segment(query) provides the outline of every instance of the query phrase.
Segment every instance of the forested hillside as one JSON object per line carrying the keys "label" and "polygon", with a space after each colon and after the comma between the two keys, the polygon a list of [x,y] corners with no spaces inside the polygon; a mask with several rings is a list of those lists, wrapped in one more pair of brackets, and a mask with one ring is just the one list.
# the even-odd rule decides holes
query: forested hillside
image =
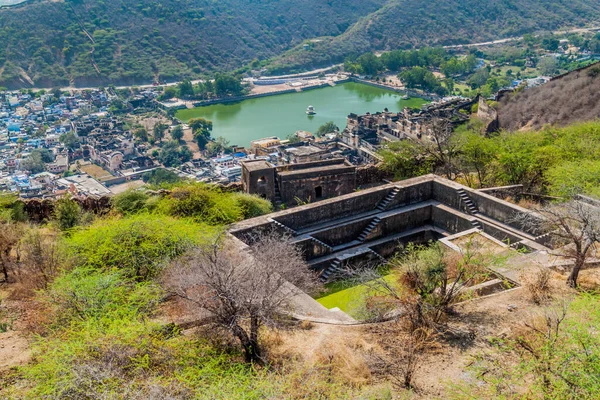
{"label": "forested hillside", "polygon": [[[600,4],[583,0],[512,0],[500,2],[492,0],[438,0],[424,1],[394,0],[332,1],[306,0],[301,2],[290,0],[146,0],[142,1],[122,0],[101,1],[87,0],[33,2],[0,11],[0,86],[12,87],[37,86],[151,83],[154,79],[169,80],[198,77],[207,72],[232,70],[248,64],[255,59],[263,60],[276,57],[270,65],[273,71],[279,72],[324,65],[343,60],[349,53],[429,45],[463,43],[591,23],[600,17]],[[322,38],[306,51],[301,43],[310,38]]]}
{"label": "forested hillside", "polygon": [[142,1],[122,0],[99,1],[93,0],[71,0],[33,3],[10,9],[0,10],[0,86],[14,87],[76,84],[127,83],[151,82],[156,78],[167,80],[198,76],[207,71],[235,69],[257,58],[265,58],[279,54],[305,39],[317,36],[341,34],[360,17],[376,10],[385,0],[348,1],[336,0],[325,2],[318,0],[307,0],[300,3],[292,0],[223,0],[219,1],[197,0],[146,0]]}
{"label": "forested hillside", "polygon": [[526,33],[576,26],[592,23],[600,18],[600,3],[583,0],[510,0],[505,1],[485,0],[431,0],[427,1],[391,0],[383,7],[374,13],[362,19],[344,33],[334,38],[323,38],[308,52],[296,47],[273,62],[270,68],[275,72],[285,72],[307,67],[314,67],[324,65],[341,60],[350,53],[361,53],[371,50],[405,49],[415,47],[472,43],[522,35]]}

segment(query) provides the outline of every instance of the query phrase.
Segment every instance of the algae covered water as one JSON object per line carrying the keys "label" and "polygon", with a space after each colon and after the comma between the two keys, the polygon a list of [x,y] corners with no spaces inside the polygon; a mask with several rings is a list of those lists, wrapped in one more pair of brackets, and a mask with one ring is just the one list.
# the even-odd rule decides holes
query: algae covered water
{"label": "algae covered water", "polygon": [[[296,93],[291,93],[247,100],[232,104],[219,104],[178,111],[176,116],[184,121],[194,118],[200,117],[213,121],[213,137],[224,137],[233,145],[248,146],[250,141],[271,136],[276,136],[283,139],[299,130],[314,132],[325,122],[334,121],[341,130],[345,127],[347,115],[351,113],[361,114],[383,111],[385,107],[394,112],[400,111],[405,107],[419,107],[424,104],[425,100],[418,98],[403,100],[401,95],[392,91],[353,82]],[[315,108],[316,115],[308,116],[305,111],[310,104]]]}

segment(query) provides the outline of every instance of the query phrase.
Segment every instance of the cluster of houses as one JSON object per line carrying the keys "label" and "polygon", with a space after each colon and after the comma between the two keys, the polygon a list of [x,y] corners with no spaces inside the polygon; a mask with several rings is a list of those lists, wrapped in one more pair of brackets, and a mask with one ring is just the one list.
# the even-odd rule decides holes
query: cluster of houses
{"label": "cluster of houses", "polygon": [[48,197],[59,196],[68,191],[75,195],[88,196],[101,196],[111,193],[107,186],[128,179],[124,174],[154,167],[154,163],[136,148],[131,133],[124,129],[122,121],[109,115],[109,106],[115,96],[104,90],[92,90],[66,95],[58,91],[50,93],[0,92],[0,190],[9,191],[24,197]]}

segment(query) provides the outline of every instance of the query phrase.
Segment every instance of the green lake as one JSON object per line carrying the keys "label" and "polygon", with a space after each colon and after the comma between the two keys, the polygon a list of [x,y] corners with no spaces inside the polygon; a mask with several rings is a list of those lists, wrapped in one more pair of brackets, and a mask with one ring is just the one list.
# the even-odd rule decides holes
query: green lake
{"label": "green lake", "polygon": [[[342,130],[346,125],[346,116],[351,113],[362,114],[382,111],[387,107],[390,111],[397,112],[406,107],[419,107],[424,104],[425,100],[418,98],[403,100],[400,94],[391,91],[357,83],[349,82],[344,84],[296,93],[291,93],[246,100],[231,104],[219,104],[177,111],[176,117],[184,121],[199,117],[213,121],[213,137],[224,137],[233,145],[248,146],[250,141],[271,136],[276,136],[283,139],[299,130],[314,132],[325,122],[332,121]],[[309,105],[314,106],[317,114],[311,117],[306,115],[306,110]]]}

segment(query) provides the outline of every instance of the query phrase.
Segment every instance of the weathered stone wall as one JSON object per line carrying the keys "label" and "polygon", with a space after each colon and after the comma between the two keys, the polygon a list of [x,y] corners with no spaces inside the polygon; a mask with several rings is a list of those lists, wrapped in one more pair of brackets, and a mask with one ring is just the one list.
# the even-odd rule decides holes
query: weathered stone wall
{"label": "weathered stone wall", "polygon": [[468,230],[475,228],[471,223],[471,221],[466,218],[464,214],[459,214],[458,212],[440,207],[432,207],[432,220],[435,226],[444,230],[452,234],[454,234]]}
{"label": "weathered stone wall", "polygon": [[437,201],[450,207],[457,209],[466,213],[467,212],[466,207],[462,202],[457,192],[457,188],[443,184],[434,180],[432,183],[432,198]]}
{"label": "weathered stone wall", "polygon": [[287,204],[296,204],[296,198],[301,200],[310,202],[339,196],[353,192],[356,187],[356,175],[354,169],[341,169],[338,171],[331,171],[331,173],[308,174],[302,174],[301,170],[297,175],[289,176],[278,175],[281,200]]}
{"label": "weathered stone wall", "polygon": [[531,211],[480,192],[472,191],[467,192],[479,210],[479,212],[496,220],[516,228],[530,234],[535,235],[531,228],[522,224],[521,219],[517,218],[519,213],[528,213]]}
{"label": "weathered stone wall", "polygon": [[366,192],[359,196],[352,196],[341,199],[330,199],[316,204],[290,210],[277,215],[275,219],[284,224],[294,229],[299,229],[317,223],[346,217],[375,209],[378,203],[384,199],[390,188],[383,188],[379,190]]}
{"label": "weathered stone wall", "polygon": [[410,243],[413,243],[417,245],[427,243],[439,239],[438,235],[433,230],[423,230],[410,235],[405,236],[397,240],[393,240],[377,245],[370,247],[383,257],[391,257],[398,253],[403,248]]}
{"label": "weathered stone wall", "polygon": [[375,184],[382,183],[387,180],[393,180],[393,175],[381,169],[379,165],[368,165],[357,168],[356,173],[356,184],[358,188]]}
{"label": "weathered stone wall", "polygon": [[[24,206],[24,211],[32,222],[39,223],[50,220],[53,216],[55,207],[56,200],[52,199],[30,199],[28,200],[21,200]],[[88,197],[82,200],[77,198],[73,198],[80,206],[83,211],[93,213],[97,215],[103,215],[109,212],[111,208],[111,202],[110,197],[102,197],[98,198]]]}
{"label": "weathered stone wall", "polygon": [[418,183],[407,187],[403,187],[400,191],[389,204],[387,208],[392,209],[398,207],[405,206],[418,203],[432,199],[433,193],[433,185],[431,181],[426,181],[424,182]]}
{"label": "weathered stone wall", "polygon": [[487,102],[485,98],[479,97],[477,117],[481,119],[486,122],[486,133],[490,133],[498,131],[499,127],[499,119],[497,110],[490,106]]}
{"label": "weathered stone wall", "polygon": [[328,249],[317,242],[309,238],[307,238],[294,243],[298,246],[304,257],[306,261],[323,256],[328,254]]}
{"label": "weathered stone wall", "polygon": [[412,209],[403,213],[393,215],[383,219],[382,220],[377,230],[377,234],[372,237],[372,240],[382,237],[396,234],[423,226],[430,223],[432,219],[432,206],[426,206],[415,209]]}
{"label": "weathered stone wall", "polygon": [[331,246],[336,246],[347,243],[357,239],[359,235],[363,232],[372,221],[372,216],[361,220],[339,225],[313,235],[316,238]]}
{"label": "weathered stone wall", "polygon": [[521,238],[511,233],[496,227],[489,224],[483,223],[483,231],[496,239],[509,244],[515,243],[521,241]]}

